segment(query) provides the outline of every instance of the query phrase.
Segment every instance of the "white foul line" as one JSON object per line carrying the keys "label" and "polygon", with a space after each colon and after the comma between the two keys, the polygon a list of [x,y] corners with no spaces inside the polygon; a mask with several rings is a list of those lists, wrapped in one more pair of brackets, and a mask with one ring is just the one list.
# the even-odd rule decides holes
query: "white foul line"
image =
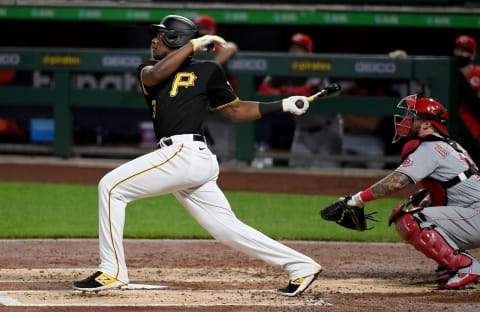
{"label": "white foul line", "polygon": [[22,306],[23,304],[15,299],[9,296],[8,297],[8,292],[2,292],[4,291],[0,292],[0,304],[7,306]]}
{"label": "white foul line", "polygon": [[[263,306],[267,307],[280,306],[267,303],[237,303],[215,304],[206,304],[166,303],[150,304],[146,303],[130,304],[125,304],[121,303],[115,304],[89,303],[72,303],[68,304],[48,303],[23,303],[9,296],[8,294],[19,293],[25,293],[26,291],[16,290],[14,291],[0,291],[0,305],[18,307],[180,307],[178,306],[187,307],[205,307],[228,306],[236,306],[240,307],[255,306]],[[280,305],[286,307],[309,306],[331,306],[333,305],[318,297],[313,299],[309,302],[283,303]],[[29,293],[52,292],[57,292],[53,290],[45,291],[27,291]],[[247,293],[253,292],[250,289]],[[78,292],[76,291],[68,291],[71,292]]]}

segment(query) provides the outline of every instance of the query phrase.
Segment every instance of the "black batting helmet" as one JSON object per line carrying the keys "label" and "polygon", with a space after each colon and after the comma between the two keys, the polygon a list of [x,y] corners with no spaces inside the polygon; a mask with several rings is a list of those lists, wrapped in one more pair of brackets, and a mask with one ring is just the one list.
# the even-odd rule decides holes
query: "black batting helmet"
{"label": "black batting helmet", "polygon": [[176,15],[168,15],[162,19],[162,21],[158,24],[151,24],[150,29],[155,35],[159,32],[166,32],[162,39],[163,43],[170,48],[179,48],[188,43],[192,39],[198,36],[198,29],[194,22],[182,16]]}

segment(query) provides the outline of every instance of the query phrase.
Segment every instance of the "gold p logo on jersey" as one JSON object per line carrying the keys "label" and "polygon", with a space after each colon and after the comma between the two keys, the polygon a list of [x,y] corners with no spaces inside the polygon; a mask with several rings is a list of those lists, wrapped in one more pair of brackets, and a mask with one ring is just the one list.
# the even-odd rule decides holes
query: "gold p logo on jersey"
{"label": "gold p logo on jersey", "polygon": [[178,93],[178,89],[179,87],[183,87],[187,88],[191,86],[194,86],[194,82],[197,78],[193,72],[188,73],[184,72],[180,72],[175,75],[175,76],[173,84],[170,93],[170,97],[175,97]]}

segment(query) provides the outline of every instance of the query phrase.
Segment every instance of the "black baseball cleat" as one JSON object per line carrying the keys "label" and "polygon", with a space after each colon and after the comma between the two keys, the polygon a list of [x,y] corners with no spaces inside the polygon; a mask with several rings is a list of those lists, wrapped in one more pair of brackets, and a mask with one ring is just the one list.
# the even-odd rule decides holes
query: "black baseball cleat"
{"label": "black baseball cleat", "polygon": [[283,295],[288,296],[298,296],[302,294],[313,282],[318,276],[319,272],[316,273],[305,277],[302,277],[294,280],[290,280],[288,285],[287,286],[283,288],[279,288],[278,291],[279,292]]}
{"label": "black baseball cleat", "polygon": [[98,271],[93,274],[85,279],[73,282],[74,289],[91,292],[96,292],[101,290],[110,289],[120,288],[122,286],[126,285],[126,284],[107,274],[100,271]]}

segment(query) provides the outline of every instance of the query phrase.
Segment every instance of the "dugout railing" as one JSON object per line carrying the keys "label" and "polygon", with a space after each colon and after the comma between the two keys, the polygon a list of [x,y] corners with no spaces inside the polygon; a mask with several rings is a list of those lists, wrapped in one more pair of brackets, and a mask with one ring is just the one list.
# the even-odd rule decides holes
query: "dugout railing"
{"label": "dugout railing", "polygon": [[[23,152],[52,154],[61,157],[67,157],[108,153],[108,146],[104,148],[75,146],[72,141],[73,127],[73,107],[134,108],[145,109],[144,99],[138,90],[81,90],[73,88],[72,74],[78,72],[110,73],[127,72],[134,73],[139,62],[149,56],[144,50],[116,50],[28,48],[2,47],[0,51],[0,70],[37,71],[49,72],[53,78],[52,86],[38,88],[31,85],[0,84],[0,105],[20,106],[24,105],[50,107],[55,127],[53,144],[49,145],[21,144],[8,144],[0,143],[0,151],[8,153]],[[297,57],[287,53],[239,52],[224,68],[228,73],[236,76],[238,85],[237,92],[241,99],[268,100],[273,98],[256,94],[256,79],[266,75],[327,77],[331,79],[383,79],[403,81],[421,81],[428,85],[429,93],[447,106],[450,112],[449,130],[452,136],[457,137],[460,125],[457,114],[459,73],[455,60],[450,57],[411,56],[394,60],[382,55],[360,55],[314,54]],[[321,104],[313,104],[310,109],[314,111],[390,116],[394,114],[398,98],[362,96],[340,96],[334,98],[322,100]],[[249,162],[260,154],[256,153],[254,140],[255,132],[254,121],[237,124],[237,137],[236,160]],[[131,151],[112,148],[111,155],[131,154]],[[291,157],[288,152],[280,155],[266,155],[277,157]],[[132,154],[139,154],[143,151],[136,146]],[[338,160],[349,156],[332,155]],[[361,157],[356,160],[367,161],[370,159]],[[385,157],[384,161],[391,162],[391,158]]]}

